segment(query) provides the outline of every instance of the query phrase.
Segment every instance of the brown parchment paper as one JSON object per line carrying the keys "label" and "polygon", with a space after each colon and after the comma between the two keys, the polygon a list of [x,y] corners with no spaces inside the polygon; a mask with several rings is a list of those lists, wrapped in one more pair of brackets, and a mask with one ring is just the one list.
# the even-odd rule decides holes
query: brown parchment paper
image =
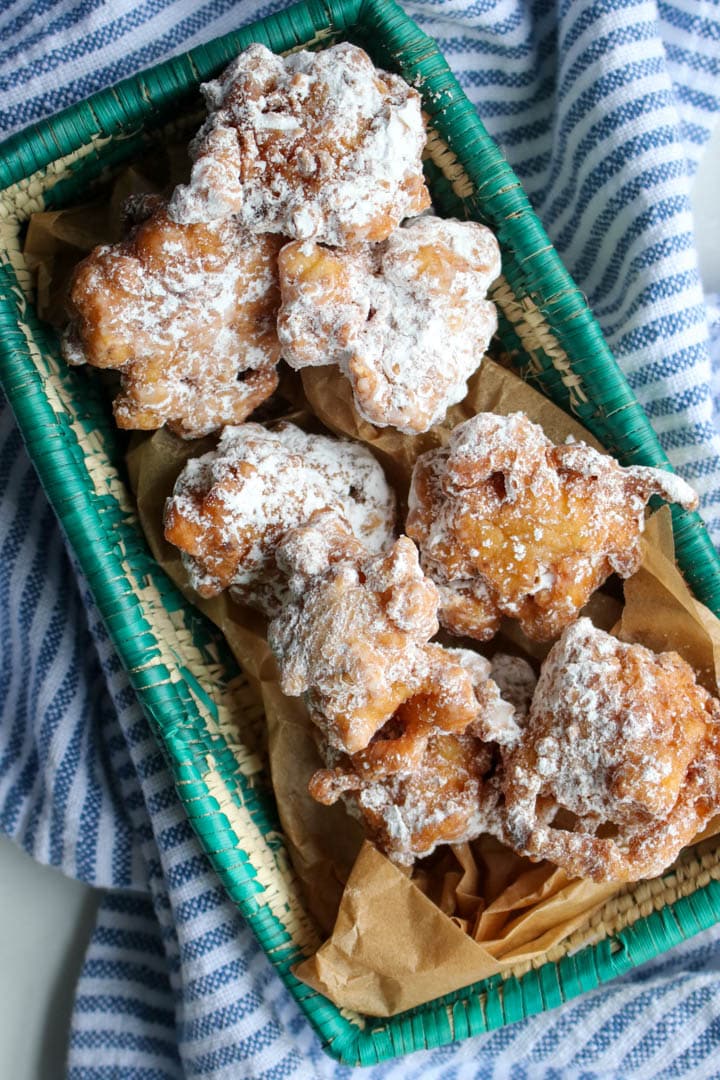
{"label": "brown parchment paper", "polygon": [[[266,752],[284,834],[309,910],[328,939],[316,954],[297,967],[298,976],[340,1005],[372,1015],[388,1016],[540,956],[585,923],[618,887],[568,879],[564,872],[546,863],[532,864],[489,838],[441,849],[407,876],[363,839],[360,827],[339,805],[329,808],[315,803],[307,793],[308,779],[321,764],[303,702],[285,698],[279,690],[275,663],[265,641],[265,619],[223,597],[202,601],[189,586],[179,553],[162,536],[162,509],[185,461],[215,445],[212,439],[187,443],[162,431],[133,438],[126,462],[142,525],[157,561],[190,600],[220,627],[263,703],[267,719]],[[355,413],[348,382],[333,368],[308,369],[299,379],[283,379],[285,413],[301,425],[317,427],[317,420],[336,433],[365,442],[385,468],[403,507],[414,462],[420,452],[445,443],[452,428],[478,411],[525,412],[557,443],[569,436],[599,445],[578,423],[504,367],[488,358],[470,382],[466,400],[449,410],[444,422],[424,435],[411,437],[367,424]],[[674,564],[669,512],[665,509],[650,519],[643,542],[642,567],[625,585],[625,603],[606,589],[596,594],[586,609],[597,625],[659,650],[674,648],[694,666],[709,689],[716,687],[720,660],[720,623],[693,598]],[[62,298],[73,263],[96,243],[114,238],[121,196],[154,187],[140,174],[128,169],[115,188],[108,207],[35,215],[28,233],[28,254],[36,270],[42,314],[58,325],[62,320]],[[526,641],[511,624],[504,626],[500,641],[538,661],[548,649]],[[255,745],[257,732],[249,730],[242,735]]]}
{"label": "brown parchment paper", "polygon": [[614,631],[622,640],[638,642],[658,652],[674,649],[696,670],[700,682],[714,695],[718,692],[720,665],[720,623],[711,611],[693,597],[674,561],[674,546],[670,510],[666,506],[652,518],[642,540],[642,566],[624,585],[625,605],[619,623]]}

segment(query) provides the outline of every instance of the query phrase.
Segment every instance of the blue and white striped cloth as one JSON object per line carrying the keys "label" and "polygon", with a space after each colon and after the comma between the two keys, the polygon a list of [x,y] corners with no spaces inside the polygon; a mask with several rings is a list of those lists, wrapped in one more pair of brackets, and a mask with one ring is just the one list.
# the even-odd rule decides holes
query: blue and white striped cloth
{"label": "blue and white striped cloth", "polygon": [[[353,1072],[330,1061],[210,871],[182,814],[168,774],[85,586],[69,559],[6,407],[0,417],[0,827],[39,860],[106,889],[77,990],[70,1040],[70,1078],[345,1078]],[[720,104],[720,7],[709,0],[416,0],[405,7],[435,36],[489,130],[500,141],[573,275],[586,294],[675,466],[702,492],[702,511],[716,539],[720,539],[720,326],[717,303],[706,309],[697,269],[689,202],[690,183]],[[720,932],[708,931],[644,968],[560,1009],[474,1040],[377,1067],[366,1076],[414,1078],[619,1078],[720,1076],[715,1056],[720,1043]],[[206,0],[0,0],[0,132],[8,134],[144,67],[283,6],[282,0]]]}

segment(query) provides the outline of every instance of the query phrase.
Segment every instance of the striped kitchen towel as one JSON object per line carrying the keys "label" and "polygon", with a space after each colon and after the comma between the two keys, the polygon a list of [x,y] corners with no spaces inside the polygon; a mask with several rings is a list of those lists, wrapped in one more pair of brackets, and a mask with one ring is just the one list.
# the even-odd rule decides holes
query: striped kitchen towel
{"label": "striped kitchen towel", "polygon": [[[71,1078],[349,1077],[352,1071],[330,1061],[210,871],[178,805],[171,780],[81,578],[72,565],[6,409],[0,415],[0,827],[38,859],[106,889],[78,986],[70,1038]],[[588,297],[613,348],[676,467],[701,491],[703,512],[716,541],[720,538],[720,355],[717,319],[712,335],[698,274],[689,203],[690,184],[720,102],[720,8],[707,0],[586,0],[416,0],[405,7],[438,41],[486,125],[502,145],[572,274]],[[642,1078],[720,1075],[715,1057],[720,1041],[720,935],[713,929],[616,982],[563,1007],[489,1035],[374,1068],[369,1078]],[[119,79],[284,5],[246,0],[113,0],[3,0],[0,12],[0,130],[6,135]]]}

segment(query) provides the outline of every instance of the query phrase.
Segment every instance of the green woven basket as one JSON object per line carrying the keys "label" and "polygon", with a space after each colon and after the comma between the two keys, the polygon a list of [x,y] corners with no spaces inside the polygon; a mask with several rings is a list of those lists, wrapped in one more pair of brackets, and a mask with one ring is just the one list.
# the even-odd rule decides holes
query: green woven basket
{"label": "green woven basket", "polygon": [[[216,871],[331,1055],[349,1064],[365,1064],[474,1035],[552,1007],[622,973],[720,919],[720,840],[689,849],[665,877],[623,889],[584,927],[527,971],[490,979],[389,1020],[374,1020],[341,1011],[292,977],[291,967],[318,945],[316,932],[303,909],[258,757],[240,737],[237,710],[250,726],[258,719],[253,697],[217,632],[185,601],[153,561],[140,531],[123,478],[122,448],[95,380],[81,378],[61,362],[56,337],[34,314],[29,270],[20,251],[23,227],[32,212],[78,203],[117,166],[139,156],[180,117],[197,112],[197,87],[254,40],[279,52],[348,39],[365,47],[380,65],[399,72],[422,91],[430,129],[428,173],[435,203],[441,213],[478,219],[494,228],[503,250],[503,274],[493,294],[501,313],[501,334],[522,372],[562,407],[572,411],[622,462],[670,467],[649,424],[603,340],[597,323],[549,242],[518,181],[477,118],[434,43],[390,0],[309,0],[123,82],[7,141],[0,149],[0,369],[3,385],[46,491],[76,553],[113,640],[174,773],[181,800]],[[698,599],[720,612],[720,563],[698,516],[672,507],[678,561]]]}

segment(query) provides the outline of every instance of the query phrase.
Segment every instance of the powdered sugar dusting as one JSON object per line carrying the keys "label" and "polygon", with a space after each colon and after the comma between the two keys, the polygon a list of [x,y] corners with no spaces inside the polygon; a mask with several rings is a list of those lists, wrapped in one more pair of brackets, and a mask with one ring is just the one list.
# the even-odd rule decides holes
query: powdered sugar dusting
{"label": "powdered sugar dusting", "polygon": [[[420,570],[414,545],[401,536],[387,552],[373,556],[352,537],[343,521],[328,513],[287,535],[276,556],[289,581],[293,597],[268,628],[268,641],[279,663],[282,691],[294,697],[304,693],[332,745],[351,753],[364,749],[374,734],[423,683],[429,666],[423,644],[437,632],[437,592]],[[325,564],[321,570],[315,552],[323,552]]]}
{"label": "powdered sugar dusting", "polygon": [[394,537],[395,501],[381,468],[366,448],[361,445],[305,432],[288,422],[270,431],[257,424],[225,427],[216,450],[188,462],[177,481],[166,509],[166,536],[186,552],[184,559],[192,584],[203,595],[214,595],[228,586],[236,598],[269,613],[276,612],[287,594],[287,583],[275,564],[275,551],[287,532],[309,521],[316,512],[331,509],[343,516],[356,536],[361,538],[371,552],[383,549]]}
{"label": "powdered sugar dusting", "polygon": [[458,706],[457,731],[437,727],[437,710],[427,690],[407,701],[375,736],[366,751],[348,756],[339,752],[325,740],[321,740],[321,752],[329,769],[316,773],[310,784],[311,793],[322,802],[331,803],[342,797],[351,813],[364,823],[372,839],[395,861],[404,865],[431,853],[439,843],[470,841],[489,828],[497,832],[497,788],[484,782],[493,761],[492,747],[478,734],[478,729],[500,730],[514,711],[500,697],[497,686],[487,679],[488,663],[470,650],[447,649],[431,644],[434,693],[442,697],[443,686],[450,685],[449,700],[472,699],[472,708]]}
{"label": "powdered sugar dusting", "polygon": [[[537,857],[549,857],[573,873],[603,879],[633,879],[661,872],[720,806],[720,773],[718,769],[718,736],[720,732],[720,704],[697,684],[691,668],[676,653],[655,654],[641,646],[623,643],[592,626],[584,617],[568,628],[551,651],[542,668],[527,724],[517,747],[508,756],[504,783],[508,832],[513,844]],[[551,827],[554,806],[572,812],[579,819],[573,834]],[[617,835],[613,840],[596,838],[598,826],[614,825]]]}
{"label": "powdered sugar dusting", "polygon": [[76,270],[70,292],[71,327],[65,341],[65,355],[72,364],[83,359],[95,366],[119,369],[122,377],[122,391],[113,406],[120,427],[149,429],[167,425],[184,437],[195,437],[244,418],[273,392],[277,384],[275,366],[280,356],[274,317],[279,303],[276,257],[281,238],[252,236],[233,221],[185,227],[172,223],[160,205],[123,243],[98,247]]}
{"label": "powdered sugar dusting", "polygon": [[282,302],[277,325],[285,359],[296,368],[336,362],[351,382],[357,411],[369,422],[411,433],[424,431],[443,418],[448,407],[465,397],[468,377],[477,369],[498,322],[494,305],[486,299],[487,289],[500,272],[500,252],[492,232],[477,223],[443,220],[424,215],[393,233],[383,245],[334,253],[314,243],[290,244],[280,255]]}
{"label": "powdered sugar dusting", "polygon": [[210,114],[190,149],[195,162],[190,184],[175,190],[169,210],[178,222],[209,221],[235,213],[244,226],[256,232],[278,232],[301,239],[312,236],[333,245],[382,240],[406,217],[420,212],[430,204],[422,174],[421,155],[426,140],[419,95],[398,76],[376,70],[364,51],[347,42],[316,53],[300,51],[282,59],[259,44],[250,45],[218,79],[202,87]]}
{"label": "powdered sugar dusting", "polygon": [[414,469],[406,529],[421,547],[423,567],[442,590],[441,620],[449,630],[486,640],[497,631],[502,614],[519,620],[527,636],[542,640],[552,638],[574,618],[591,594],[614,571],[626,578],[638,568],[646,502],[654,494],[679,498],[686,507],[694,505],[695,495],[683,481],[662,470],[640,467],[623,468],[612,458],[580,442],[555,447],[540,428],[521,413],[504,416],[488,413],[476,416],[454,429],[448,446],[421,456]]}

